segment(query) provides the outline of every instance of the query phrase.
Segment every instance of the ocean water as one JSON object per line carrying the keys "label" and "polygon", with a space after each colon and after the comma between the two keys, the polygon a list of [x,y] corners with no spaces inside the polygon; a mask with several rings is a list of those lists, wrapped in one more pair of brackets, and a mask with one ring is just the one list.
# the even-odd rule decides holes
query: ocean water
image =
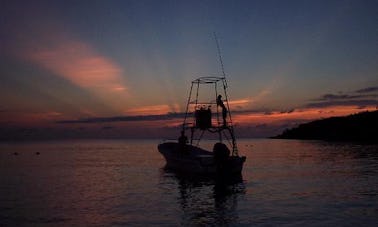
{"label": "ocean water", "polygon": [[245,139],[238,142],[240,155],[248,156],[240,179],[226,183],[220,183],[212,179],[183,176],[164,169],[165,161],[157,150],[158,140],[91,140],[40,142],[0,143],[0,226],[275,226],[279,225],[296,226],[378,226],[378,146],[346,143],[333,143],[309,141],[256,139]]}

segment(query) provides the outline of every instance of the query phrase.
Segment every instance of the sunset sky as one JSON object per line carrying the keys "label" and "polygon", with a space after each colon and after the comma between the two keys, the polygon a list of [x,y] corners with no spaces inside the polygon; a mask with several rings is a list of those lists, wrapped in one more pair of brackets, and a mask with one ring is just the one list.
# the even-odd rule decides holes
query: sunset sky
{"label": "sunset sky", "polygon": [[261,137],[275,135],[285,129],[310,120],[378,109],[378,1],[363,0],[325,1],[277,1],[129,1],[31,1],[1,0],[0,8],[0,138],[70,138],[103,137],[108,138],[167,137],[178,134],[178,126],[181,122],[191,81],[201,76],[216,76],[221,74],[213,31],[218,35],[229,86],[229,92],[237,134],[241,136]]}

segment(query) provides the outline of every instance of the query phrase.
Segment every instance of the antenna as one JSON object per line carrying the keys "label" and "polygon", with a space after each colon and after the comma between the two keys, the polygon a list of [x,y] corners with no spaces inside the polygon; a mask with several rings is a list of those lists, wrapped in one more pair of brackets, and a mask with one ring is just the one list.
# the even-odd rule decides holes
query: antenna
{"label": "antenna", "polygon": [[225,79],[225,74],[223,62],[220,48],[219,44],[218,39],[215,32],[213,32],[214,36],[214,38],[216,42],[217,49],[220,63],[222,71],[222,74]]}

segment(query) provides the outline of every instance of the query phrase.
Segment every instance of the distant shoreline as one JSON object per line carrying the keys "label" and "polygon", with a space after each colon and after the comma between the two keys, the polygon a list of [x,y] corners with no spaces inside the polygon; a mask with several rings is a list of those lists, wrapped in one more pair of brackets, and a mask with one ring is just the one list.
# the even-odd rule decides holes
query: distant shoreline
{"label": "distant shoreline", "polygon": [[312,121],[312,122],[301,124],[297,127],[291,129],[287,129],[281,134],[269,138],[276,139],[288,139],[311,140],[339,141],[342,142],[360,142],[378,144],[378,111],[366,111],[342,117],[332,117],[324,119]]}

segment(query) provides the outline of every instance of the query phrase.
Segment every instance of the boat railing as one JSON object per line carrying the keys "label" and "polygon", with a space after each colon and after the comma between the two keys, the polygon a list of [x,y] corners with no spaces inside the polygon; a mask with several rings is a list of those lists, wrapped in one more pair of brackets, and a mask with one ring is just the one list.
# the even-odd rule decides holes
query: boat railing
{"label": "boat railing", "polygon": [[172,142],[177,142],[177,139],[163,139],[159,141],[159,144],[162,144],[171,142],[174,143]]}

